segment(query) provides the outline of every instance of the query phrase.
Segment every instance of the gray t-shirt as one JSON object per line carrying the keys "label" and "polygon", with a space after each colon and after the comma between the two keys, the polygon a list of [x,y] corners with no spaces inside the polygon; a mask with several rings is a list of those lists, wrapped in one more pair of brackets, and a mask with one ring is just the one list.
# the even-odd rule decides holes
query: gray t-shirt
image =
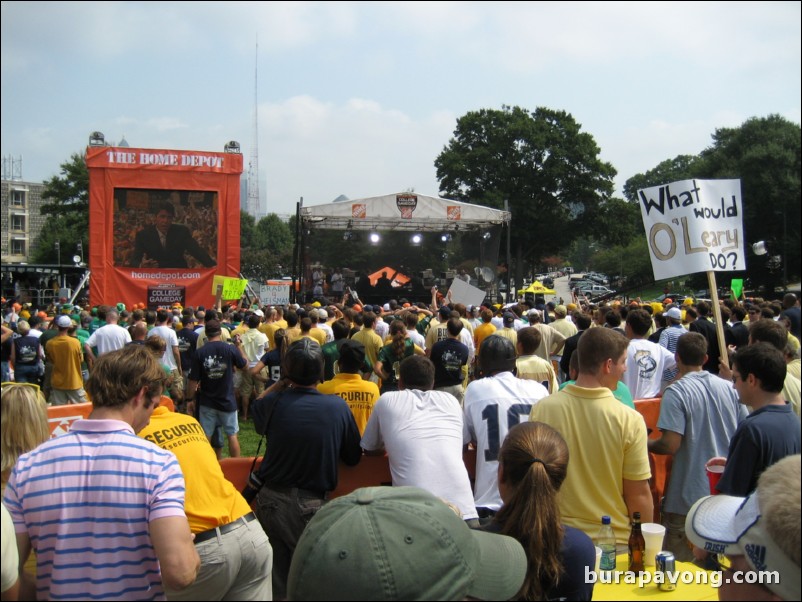
{"label": "gray t-shirt", "polygon": [[661,403],[660,414],[657,425],[660,429],[678,433],[684,437],[674,458],[663,509],[667,512],[686,515],[695,501],[710,494],[709,484],[704,465],[710,457],[727,455],[730,440],[735,432],[740,421],[747,416],[747,409],[741,404],[731,383],[702,370],[687,374],[665,390]]}

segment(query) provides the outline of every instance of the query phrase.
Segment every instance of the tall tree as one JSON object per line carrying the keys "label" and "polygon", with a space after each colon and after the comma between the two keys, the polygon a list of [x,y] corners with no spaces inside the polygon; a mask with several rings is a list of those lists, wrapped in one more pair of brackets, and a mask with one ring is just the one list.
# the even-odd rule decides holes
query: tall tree
{"label": "tall tree", "polygon": [[283,221],[274,212],[260,219],[256,226],[254,234],[254,245],[256,248],[265,249],[276,255],[287,252],[291,253],[294,237],[287,223]]}
{"label": "tall tree", "polygon": [[675,158],[665,160],[643,174],[637,174],[626,181],[623,191],[627,200],[633,203],[638,204],[637,191],[641,189],[678,181],[699,177],[700,157],[692,155],[679,155]]}
{"label": "tall tree", "polygon": [[252,247],[254,243],[256,222],[254,216],[242,210],[240,212],[240,244],[243,249],[248,249]]}
{"label": "tall tree", "polygon": [[[778,115],[771,115],[762,118],[752,117],[737,128],[719,128],[712,134],[713,144],[698,156],[682,155],[664,161],[645,173],[632,176],[623,187],[628,201],[638,202],[636,196],[639,189],[691,178],[706,179],[740,179],[743,205],[744,243],[747,248],[747,271],[733,273],[728,276],[750,278],[752,286],[765,286],[773,296],[773,288],[784,280],[792,280],[800,275],[800,224],[802,154],[800,136],[800,126]],[[770,251],[766,256],[756,256],[748,251],[751,244],[762,240],[768,243]],[[775,255],[782,257],[779,264],[773,259]]]}
{"label": "tall tree", "polygon": [[[772,293],[775,286],[781,284],[783,278],[791,279],[800,276],[800,207],[802,203],[802,145],[800,125],[775,114],[760,118],[750,118],[738,128],[718,128],[713,135],[713,145],[701,153],[705,176],[711,178],[740,178],[743,202],[745,243],[747,247],[758,241],[766,241],[769,247],[769,255],[761,257],[747,254],[747,274],[754,284],[762,284]],[[774,267],[771,258],[777,254],[782,258],[779,267]]]}
{"label": "tall tree", "polygon": [[501,110],[485,109],[469,112],[458,120],[454,136],[435,161],[441,194],[466,201],[498,208],[507,200],[513,216],[511,239],[516,259],[516,281],[521,282],[524,260],[553,254],[568,246],[573,239],[591,229],[600,209],[610,197],[616,172],[611,164],[601,161],[599,148],[590,134],[581,131],[581,126],[569,113],[538,107],[534,112],[518,107],[503,106]]}
{"label": "tall tree", "polygon": [[47,215],[62,215],[66,213],[85,213],[88,220],[89,190],[89,177],[85,154],[79,153],[73,153],[69,160],[60,165],[60,174],[44,182],[43,199],[47,201],[42,207],[41,212]]}
{"label": "tall tree", "polygon": [[88,256],[89,249],[88,230],[88,197],[89,177],[84,154],[74,152],[68,160],[60,165],[60,174],[44,182],[42,197],[45,202],[41,208],[41,213],[47,216],[33,254],[33,260],[37,263],[56,263],[60,256],[63,263],[71,264],[71,258],[77,249],[79,241],[83,246],[84,257]]}

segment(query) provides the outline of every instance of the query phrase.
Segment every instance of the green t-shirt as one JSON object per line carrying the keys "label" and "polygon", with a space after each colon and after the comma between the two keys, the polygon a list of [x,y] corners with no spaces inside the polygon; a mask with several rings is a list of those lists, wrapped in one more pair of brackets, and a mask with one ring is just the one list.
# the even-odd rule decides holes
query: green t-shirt
{"label": "green t-shirt", "polygon": [[[612,392],[614,397],[619,401],[630,408],[635,409],[634,401],[630,391],[626,384],[621,381],[618,381],[618,387]],[[559,387],[559,391],[569,384],[575,384],[574,380],[564,381]]]}

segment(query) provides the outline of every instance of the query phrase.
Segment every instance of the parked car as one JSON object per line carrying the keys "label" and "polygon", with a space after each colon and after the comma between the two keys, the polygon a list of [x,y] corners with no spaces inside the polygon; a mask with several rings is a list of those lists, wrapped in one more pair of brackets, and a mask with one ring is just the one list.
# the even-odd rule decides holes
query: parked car
{"label": "parked car", "polygon": [[671,299],[675,303],[681,304],[687,296],[683,293],[673,293],[669,292],[658,296],[658,297],[653,300],[655,302],[664,303],[665,299]]}
{"label": "parked car", "polygon": [[580,293],[592,298],[593,297],[604,295],[613,294],[616,292],[602,285],[595,284],[591,286],[585,287],[580,289]]}

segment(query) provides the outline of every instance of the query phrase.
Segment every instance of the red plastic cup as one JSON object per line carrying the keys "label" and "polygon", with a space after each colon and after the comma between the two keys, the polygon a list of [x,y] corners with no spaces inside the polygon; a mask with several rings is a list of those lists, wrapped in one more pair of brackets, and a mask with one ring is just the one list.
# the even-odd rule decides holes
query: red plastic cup
{"label": "red plastic cup", "polygon": [[716,495],[719,493],[716,488],[717,484],[722,476],[725,467],[722,465],[707,465],[706,468],[706,472],[708,477],[710,490],[711,495]]}

